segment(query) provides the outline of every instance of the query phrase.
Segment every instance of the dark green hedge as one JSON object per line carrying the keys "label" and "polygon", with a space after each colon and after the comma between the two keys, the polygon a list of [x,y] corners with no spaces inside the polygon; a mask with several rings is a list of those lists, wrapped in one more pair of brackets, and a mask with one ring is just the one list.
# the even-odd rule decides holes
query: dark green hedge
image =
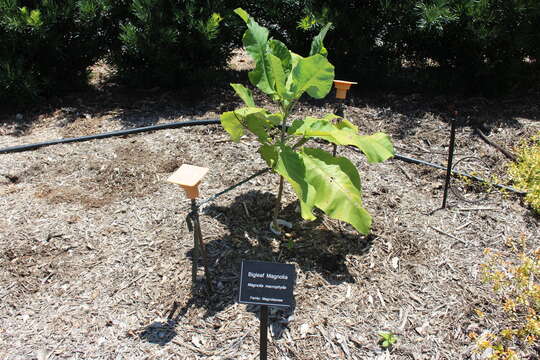
{"label": "dark green hedge", "polygon": [[540,56],[540,0],[368,0],[364,1],[326,0],[312,0],[306,8],[306,23],[318,27],[329,21],[334,22],[334,30],[328,37],[328,46],[339,73],[360,79],[376,87],[384,86],[415,85],[419,87],[442,89],[453,89],[490,92],[504,91],[520,84],[533,85],[531,80],[538,79],[538,60]]}
{"label": "dark green hedge", "polygon": [[232,17],[232,9],[227,9],[223,1],[205,1],[187,0],[183,1],[165,0],[139,0],[117,1],[111,0],[115,5],[119,18],[119,46],[112,49],[112,61],[117,66],[119,74],[124,81],[135,86],[149,86],[182,87],[187,83],[202,77],[210,77],[213,71],[223,68],[232,50],[240,44],[240,33],[230,24],[239,24],[238,20]]}
{"label": "dark green hedge", "polygon": [[86,83],[88,66],[94,63],[108,49],[107,34],[104,29],[109,8],[106,1],[94,0],[62,1],[63,2],[48,0],[34,1],[0,0],[0,104],[25,104],[35,101],[38,96],[59,93]]}
{"label": "dark green hedge", "polygon": [[539,80],[540,38],[540,0],[322,0],[262,0],[244,3],[238,0],[75,0],[0,0],[0,103],[28,103],[43,95],[57,94],[86,83],[88,66],[100,58],[108,58],[117,69],[120,79],[135,87],[182,87],[198,78],[212,79],[213,72],[223,69],[232,49],[239,46],[244,29],[242,22],[233,13],[234,7],[243,7],[276,36],[306,55],[311,37],[327,22],[333,22],[333,28],[326,38],[326,44],[338,77],[360,81],[365,88],[390,88],[405,87],[410,90],[426,88],[497,92],[512,89],[519,85],[533,85]]}

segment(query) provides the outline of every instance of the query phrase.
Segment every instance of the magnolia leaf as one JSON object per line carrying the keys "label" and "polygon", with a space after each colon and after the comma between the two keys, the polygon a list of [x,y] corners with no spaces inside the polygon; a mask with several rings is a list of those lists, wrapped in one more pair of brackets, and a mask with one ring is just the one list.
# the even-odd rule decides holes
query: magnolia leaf
{"label": "magnolia leaf", "polygon": [[275,82],[275,88],[279,96],[284,99],[291,99],[290,93],[287,92],[285,85],[286,79],[284,71],[281,60],[278,57],[271,54],[267,54],[270,64],[271,69]]}
{"label": "magnolia leaf", "polygon": [[273,84],[273,77],[270,66],[267,56],[264,56],[262,61],[257,61],[255,69],[248,73],[248,77],[251,83],[265,93],[269,95],[275,94],[275,90]]}
{"label": "magnolia leaf", "polygon": [[307,117],[304,119],[298,119],[294,120],[288,130],[288,133],[292,135],[297,135],[309,137],[322,136],[328,136],[331,131],[333,130],[331,121],[335,119],[339,119],[340,117],[336,115],[332,114],[327,114],[324,118],[320,119],[312,117]]}
{"label": "magnolia leaf", "polygon": [[380,132],[370,135],[358,135],[354,137],[355,143],[349,145],[353,145],[360,149],[366,156],[369,163],[377,163],[382,162],[394,156],[395,152],[390,138],[387,134]]}
{"label": "magnolia leaf", "polygon": [[233,111],[223,113],[220,117],[220,121],[223,127],[229,134],[234,142],[239,142],[240,138],[244,135],[244,129],[237,116]]}
{"label": "magnolia leaf", "polygon": [[285,74],[288,75],[292,67],[292,57],[291,53],[284,43],[278,40],[272,39],[268,43],[269,49],[271,54],[277,57],[281,60],[282,66]]}
{"label": "magnolia leaf", "polygon": [[260,147],[259,152],[270,167],[290,183],[299,200],[302,217],[307,220],[313,220],[316,218],[313,214],[313,205],[310,205],[313,201],[312,197],[315,193],[311,186],[305,180],[305,168],[299,155],[291,148],[285,145],[264,145]]}
{"label": "magnolia leaf", "polygon": [[302,160],[297,152],[287,146],[283,145],[279,147],[281,150],[279,153],[278,161],[274,169],[278,173],[283,176],[291,185],[299,200],[301,215],[304,219],[312,221],[316,219],[315,215],[313,214],[315,189],[306,181],[306,170]]}
{"label": "magnolia leaf", "polygon": [[255,104],[252,93],[249,89],[245,87],[241,84],[231,83],[231,87],[235,90],[236,94],[242,99],[247,106],[255,107]]}
{"label": "magnolia leaf", "polygon": [[276,146],[269,145],[265,144],[263,144],[259,149],[258,151],[269,167],[274,168],[278,160],[278,151]]}
{"label": "magnolia leaf", "polygon": [[330,154],[320,149],[304,148],[299,154],[304,165],[304,179],[312,187],[308,187],[308,191],[314,189],[315,194],[307,194],[306,198],[310,200],[309,206],[313,205],[325,212],[330,217],[344,221],[350,224],[358,231],[363,234],[368,234],[371,226],[371,216],[362,206],[361,188],[360,179],[356,167],[347,159],[343,157],[334,157]]}
{"label": "magnolia leaf", "polygon": [[289,134],[323,139],[338,145],[351,145],[357,147],[366,155],[368,162],[373,163],[382,162],[395,155],[392,143],[388,135],[382,133],[378,133],[371,135],[359,135],[357,127],[348,121],[343,120],[334,125],[331,120],[338,117],[334,115],[319,119],[310,117],[295,120],[289,129]]}
{"label": "magnolia leaf", "polygon": [[276,113],[272,114],[266,114],[265,116],[267,121],[273,125],[276,126],[281,124],[283,120],[283,114],[281,113]]}
{"label": "magnolia leaf", "polygon": [[[245,117],[245,124],[248,129],[257,136],[262,143],[268,143],[268,135],[266,130],[269,126],[264,112],[256,112],[249,114]],[[274,126],[270,124],[272,128]]]}
{"label": "magnolia leaf", "polygon": [[290,53],[291,55],[291,65],[293,69],[296,67],[301,59],[305,59],[302,56],[291,51]]}
{"label": "magnolia leaf", "polygon": [[311,56],[316,54],[320,54],[326,57],[328,53],[326,48],[324,47],[323,42],[326,35],[332,24],[333,23],[327,23],[321,30],[318,35],[314,37],[311,44],[310,55]]}
{"label": "magnolia leaf", "polygon": [[249,15],[246,11],[241,8],[238,8],[233,11],[242,18],[246,24],[249,22]]}
{"label": "magnolia leaf", "polygon": [[303,58],[299,59],[297,64],[292,70],[291,75],[290,88],[296,99],[306,92],[313,98],[320,99],[324,97],[328,94],[332,87],[334,76],[334,66],[330,64],[326,58],[320,54],[316,54],[307,58]]}
{"label": "magnolia leaf", "polygon": [[[350,121],[341,118],[341,120],[335,124],[338,129],[349,130],[351,130],[355,132],[356,133],[359,131],[358,127],[350,122]],[[329,120],[334,120],[332,119],[340,118],[336,115],[332,114],[329,115],[334,115],[334,117],[333,118],[329,118]],[[323,118],[324,119],[328,119],[328,115]]]}
{"label": "magnolia leaf", "polygon": [[253,107],[245,107],[232,111],[223,113],[220,117],[221,123],[225,130],[230,134],[231,138],[234,142],[238,142],[244,134],[244,128],[247,128],[261,138],[267,139],[266,132],[262,133],[257,123],[262,121],[263,125],[266,121],[266,116],[264,115],[258,117],[257,114],[265,114],[268,112],[264,109]]}
{"label": "magnolia leaf", "polygon": [[246,50],[256,63],[255,69],[249,72],[248,76],[252,84],[265,93],[271,95],[275,93],[273,75],[272,77],[269,61],[267,56],[268,44],[268,38],[269,32],[265,27],[261,26],[254,20],[243,10],[239,8],[234,11],[246,22],[248,28],[244,34],[243,39],[243,43]]}

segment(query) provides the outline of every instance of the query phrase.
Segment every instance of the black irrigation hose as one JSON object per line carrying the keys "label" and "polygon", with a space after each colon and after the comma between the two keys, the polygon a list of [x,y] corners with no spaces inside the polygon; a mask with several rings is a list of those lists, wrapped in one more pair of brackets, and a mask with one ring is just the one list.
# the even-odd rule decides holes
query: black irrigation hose
{"label": "black irrigation hose", "polygon": [[[220,119],[211,119],[209,120],[195,120],[162,124],[124,130],[120,130],[93,135],[61,139],[45,142],[16,146],[0,149],[0,154],[5,153],[21,152],[25,151],[34,150],[46,146],[68,143],[86,141],[133,134],[151,131],[184,127],[188,126],[205,125],[220,124]],[[522,195],[527,193],[514,188],[500,184],[494,184],[485,179],[459,171],[452,170],[452,174],[462,176],[509,191]],[[432,163],[423,160],[407,157],[399,154],[395,154],[394,158],[405,162],[423,165],[439,169],[446,170],[444,166]],[[349,147],[355,151],[360,152],[357,148]],[[260,173],[269,171],[266,169]]]}
{"label": "black irrigation hose", "polygon": [[[473,175],[466,173],[460,171],[452,170],[452,174],[455,175],[466,177],[473,180],[493,186],[497,188],[513,192],[520,195],[524,195],[528,193],[527,192],[516,189],[512,187],[500,184],[493,183],[483,178]],[[402,155],[396,153],[393,158],[399,160],[410,163],[427,166],[447,171],[447,167],[437,164],[428,162],[423,160],[412,158]],[[358,153],[362,152],[354,147],[349,146],[347,147]]]}
{"label": "black irrigation hose", "polygon": [[212,119],[210,120],[194,120],[162,124],[130,129],[120,130],[104,133],[79,137],[67,138],[44,142],[10,147],[2,149],[0,149],[0,153],[7,153],[20,152],[38,149],[39,148],[52,145],[93,140],[139,133],[144,132],[184,127],[187,126],[203,125],[220,124],[220,119]]}
{"label": "black irrigation hose", "polygon": [[[466,173],[460,171],[452,170],[452,174],[469,178],[479,182],[487,184],[495,187],[501,189],[513,192],[517,194],[524,195],[528,193],[505,185],[492,183],[485,179],[477,176]],[[395,154],[394,158],[402,161],[410,163],[423,165],[447,171],[447,168],[441,165],[433,163],[428,162],[423,160],[417,159],[412,158],[398,154]]]}

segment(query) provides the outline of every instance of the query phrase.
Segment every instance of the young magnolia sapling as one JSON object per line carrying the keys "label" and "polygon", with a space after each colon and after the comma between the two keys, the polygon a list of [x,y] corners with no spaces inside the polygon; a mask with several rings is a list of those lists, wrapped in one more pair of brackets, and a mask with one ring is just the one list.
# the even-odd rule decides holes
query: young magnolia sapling
{"label": "young magnolia sapling", "polygon": [[331,90],[334,78],[334,68],[327,58],[327,51],[323,44],[324,37],[332,24],[327,24],[313,40],[309,56],[303,57],[289,50],[284,43],[269,37],[269,31],[259,24],[242,9],[235,9],[236,13],[246,22],[247,29],[243,37],[244,47],[255,63],[255,69],[249,72],[249,81],[278,104],[279,111],[272,113],[263,108],[257,107],[250,90],[240,84],[230,84],[246,106],[236,110],[221,114],[221,123],[233,141],[238,142],[246,130],[256,135],[260,143],[258,152],[266,162],[280,177],[278,192],[273,215],[272,227],[279,232],[277,218],[281,207],[284,179],[288,182],[298,197],[302,217],[307,220],[315,220],[313,212],[315,206],[331,217],[347,222],[363,235],[369,233],[372,219],[368,212],[363,208],[360,177],[354,164],[345,157],[337,157],[319,148],[305,146],[309,139],[322,139],[337,145],[351,145],[360,149],[371,163],[381,162],[393,156],[395,151],[387,134],[360,135],[357,127],[347,120],[331,113],[321,118],[309,117],[295,120],[289,125],[287,120],[301,96],[305,93],[316,99],[324,98]]}

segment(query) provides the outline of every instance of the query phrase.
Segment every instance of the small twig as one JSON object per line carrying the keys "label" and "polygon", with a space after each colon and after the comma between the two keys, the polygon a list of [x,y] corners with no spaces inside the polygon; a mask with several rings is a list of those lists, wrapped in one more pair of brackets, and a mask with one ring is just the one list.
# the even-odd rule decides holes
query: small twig
{"label": "small twig", "polygon": [[142,278],[147,276],[148,274],[146,273],[144,274],[143,274],[132,281],[127,285],[119,289],[114,290],[111,294],[110,297],[114,296],[119,292],[124,290],[130,287],[135,283]]}
{"label": "small twig", "polygon": [[338,350],[336,346],[333,341],[331,341],[327,335],[325,330],[319,325],[315,327],[320,331],[320,332],[323,337],[331,346],[334,352],[338,353],[337,349]]}
{"label": "small twig", "polygon": [[458,231],[466,227],[472,223],[472,221],[470,221],[468,222],[463,225],[462,225],[455,229],[455,231]]}
{"label": "small twig", "polygon": [[247,217],[250,217],[250,215],[247,207],[245,203],[246,202],[242,202],[243,207],[245,211]]}
{"label": "small twig", "polygon": [[409,181],[412,181],[412,179],[410,175],[406,172],[404,168],[398,165],[397,166],[397,167],[405,176]]}
{"label": "small twig", "polygon": [[213,356],[217,354],[214,352],[206,351],[202,349],[199,349],[186,343],[182,343],[178,341],[173,339],[171,342],[177,345],[182,346],[194,352],[198,352],[204,355],[209,356]]}
{"label": "small twig", "polygon": [[491,208],[485,207],[484,208],[480,207],[478,208],[456,208],[456,210],[461,211],[480,211],[491,210],[495,211],[499,209],[495,208]]}
{"label": "small twig", "polygon": [[517,157],[512,153],[504,148],[500,145],[491,141],[487,137],[482,131],[482,130],[476,126],[475,131],[480,137],[483,140],[488,144],[494,147],[502,153],[509,159],[513,161],[517,161]]}
{"label": "small twig", "polygon": [[437,232],[438,232],[451,238],[460,242],[465,243],[464,241],[460,239],[455,236],[448,233],[442,230],[437,228],[430,225],[429,227]]}

